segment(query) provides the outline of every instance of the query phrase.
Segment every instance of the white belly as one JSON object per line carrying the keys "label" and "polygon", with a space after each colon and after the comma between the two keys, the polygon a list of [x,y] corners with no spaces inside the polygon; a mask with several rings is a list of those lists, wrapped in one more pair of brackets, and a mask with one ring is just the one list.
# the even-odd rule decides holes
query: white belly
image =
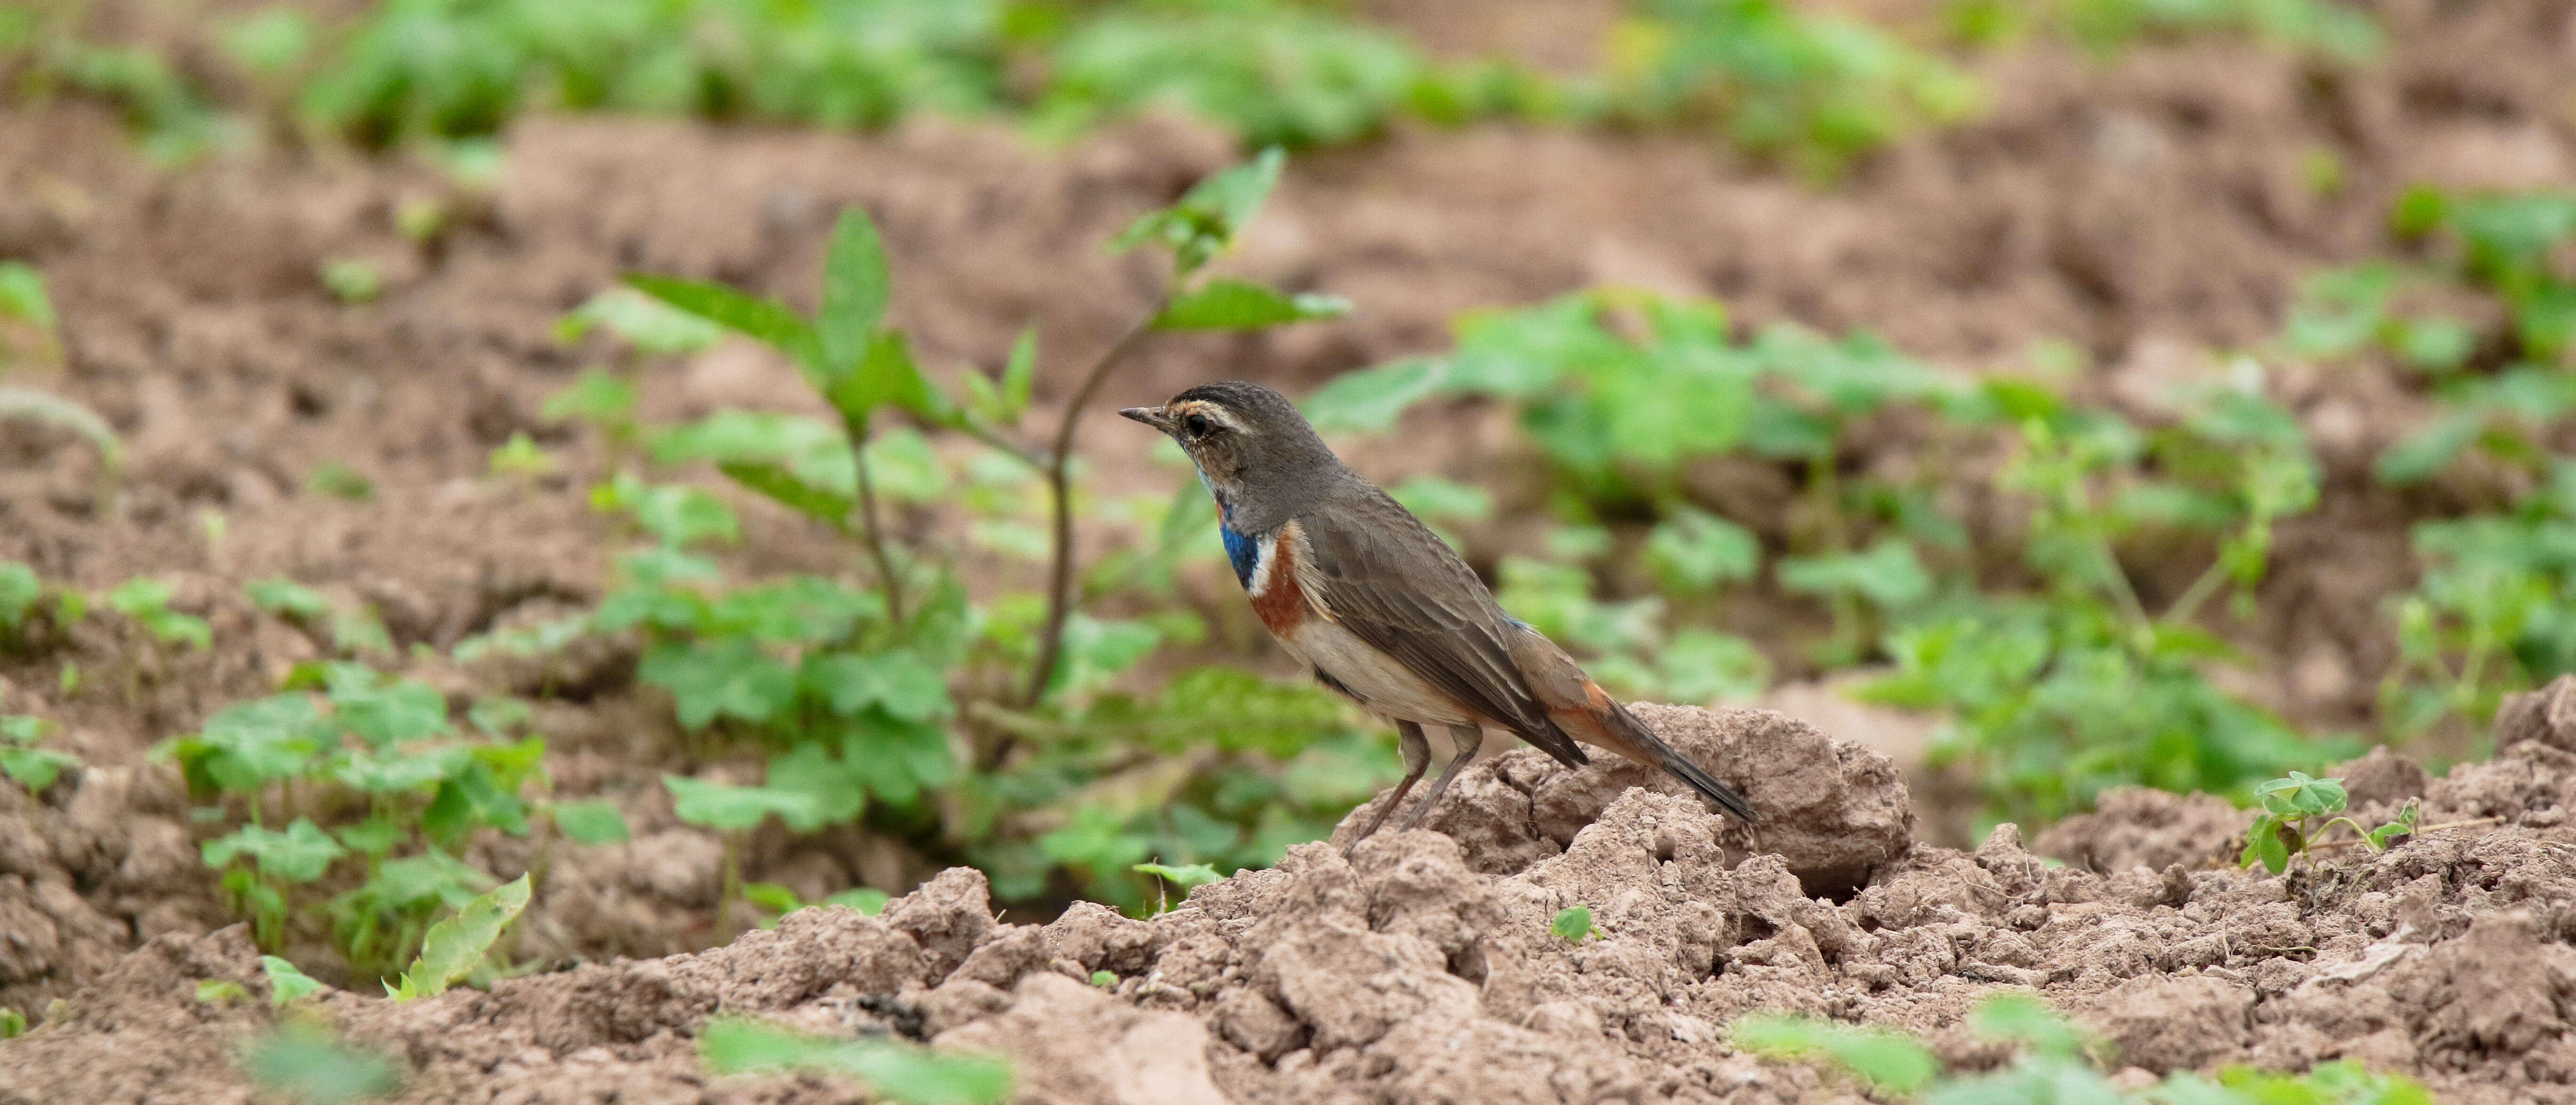
{"label": "white belly", "polygon": [[1285,648],[1304,664],[1339,684],[1369,710],[1391,720],[1438,726],[1474,724],[1475,720],[1421,678],[1341,626],[1310,610],[1294,633],[1277,637]]}

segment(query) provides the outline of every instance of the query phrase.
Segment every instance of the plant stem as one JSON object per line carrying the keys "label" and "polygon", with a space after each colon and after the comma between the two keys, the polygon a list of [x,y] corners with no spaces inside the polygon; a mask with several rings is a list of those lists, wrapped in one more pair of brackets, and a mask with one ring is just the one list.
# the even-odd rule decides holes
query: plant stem
{"label": "plant stem", "polygon": [[2169,624],[2184,624],[2191,620],[2200,605],[2215,593],[2226,578],[2224,557],[2206,568],[2168,609],[2161,620]]}
{"label": "plant stem", "polygon": [[1073,597],[1074,538],[1069,468],[1075,436],[1082,414],[1110,372],[1145,335],[1168,304],[1168,293],[1158,296],[1152,308],[1120,335],[1095,361],[1067,405],[1045,465],[1053,527],[1051,559],[1046,614],[1028,684],[1016,704],[1024,709],[1041,701],[1060,661],[1062,638]]}
{"label": "plant stem", "polygon": [[869,438],[869,430],[864,419],[844,418],[845,430],[851,442],[859,504],[861,538],[880,574],[889,618],[892,622],[901,623],[905,618],[901,581],[885,543],[865,451]]}
{"label": "plant stem", "polygon": [[[2505,819],[2500,816],[2485,817],[2418,827],[2407,836],[2417,836],[2436,831],[2472,827],[2501,822]],[[2369,843],[2366,837],[2311,844],[2306,847],[2308,851],[2345,847]]]}
{"label": "plant stem", "polygon": [[723,833],[723,850],[720,869],[720,892],[716,926],[718,947],[729,944],[734,936],[734,905],[741,897],[740,856],[743,833],[735,830]]}

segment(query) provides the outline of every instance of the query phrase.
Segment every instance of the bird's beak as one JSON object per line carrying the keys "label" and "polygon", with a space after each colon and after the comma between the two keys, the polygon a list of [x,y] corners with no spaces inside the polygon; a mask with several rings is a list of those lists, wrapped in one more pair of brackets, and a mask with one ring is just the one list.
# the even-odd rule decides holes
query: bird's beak
{"label": "bird's beak", "polygon": [[1134,407],[1122,409],[1117,413],[1124,417],[1166,432],[1171,428],[1168,417],[1163,407]]}

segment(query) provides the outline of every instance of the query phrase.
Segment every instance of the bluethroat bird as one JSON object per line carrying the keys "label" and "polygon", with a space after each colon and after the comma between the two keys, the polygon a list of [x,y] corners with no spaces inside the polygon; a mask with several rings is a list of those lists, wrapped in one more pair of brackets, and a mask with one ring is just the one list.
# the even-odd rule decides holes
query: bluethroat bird
{"label": "bluethroat bird", "polygon": [[1432,754],[1423,725],[1445,726],[1457,751],[1401,827],[1410,830],[1423,818],[1479,749],[1484,727],[1508,730],[1571,768],[1589,763],[1580,741],[1670,772],[1718,807],[1749,823],[1756,816],[1745,799],[1661,740],[1584,673],[1565,651],[1502,609],[1473,570],[1417,517],[1342,463],[1285,397],[1257,384],[1227,381],[1190,388],[1160,407],[1127,408],[1119,413],[1168,434],[1188,454],[1219,507],[1223,545],[1257,616],[1283,646],[1325,685],[1394,723],[1407,770],[1392,799],[1352,844],[1378,830],[1425,772]]}

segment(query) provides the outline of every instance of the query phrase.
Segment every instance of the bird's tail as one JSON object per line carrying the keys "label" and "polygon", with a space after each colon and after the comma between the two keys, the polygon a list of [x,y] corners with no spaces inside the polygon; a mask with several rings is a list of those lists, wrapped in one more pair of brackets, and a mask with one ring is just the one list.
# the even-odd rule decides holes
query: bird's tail
{"label": "bird's tail", "polygon": [[1718,806],[1749,825],[1757,822],[1757,816],[1749,801],[1661,739],[1618,702],[1586,678],[1587,708],[1551,712],[1553,720],[1578,740],[1613,750],[1631,759],[1663,769]]}

